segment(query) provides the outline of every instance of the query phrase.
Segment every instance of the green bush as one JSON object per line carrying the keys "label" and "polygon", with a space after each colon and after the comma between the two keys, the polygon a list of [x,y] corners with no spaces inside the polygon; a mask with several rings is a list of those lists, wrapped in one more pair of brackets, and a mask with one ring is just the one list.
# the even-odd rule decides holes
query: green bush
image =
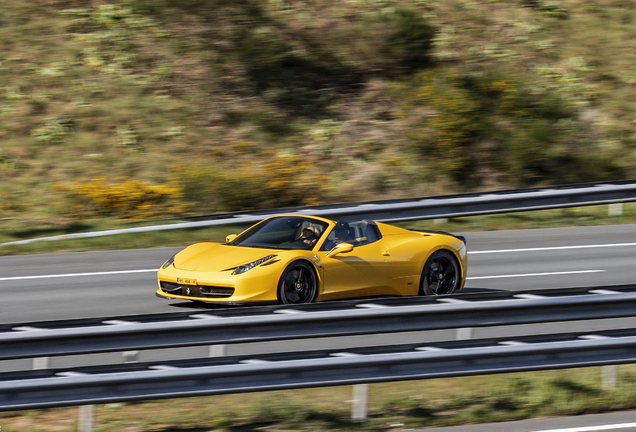
{"label": "green bush", "polygon": [[[579,120],[576,99],[570,98],[568,93],[555,91],[551,85],[543,87],[528,84],[522,80],[503,79],[499,76],[488,74],[466,74],[454,69],[436,69],[422,74],[418,78],[421,85],[418,90],[419,99],[435,111],[423,126],[432,133],[426,134],[415,131],[410,134],[423,151],[437,159],[440,172],[454,179],[464,186],[473,187],[480,183],[479,172],[485,163],[488,169],[501,173],[507,182],[521,188],[551,181],[558,184],[606,180],[624,175],[616,153],[599,151],[594,142],[595,138],[590,126]],[[490,149],[487,158],[481,154],[484,146]]]}
{"label": "green bush", "polygon": [[421,69],[429,65],[430,61],[430,51],[435,33],[435,29],[424,20],[418,12],[408,9],[398,9],[395,13],[391,23],[393,28],[392,33],[389,35],[387,49],[384,54],[390,58],[393,58],[398,66],[404,67],[410,71]]}

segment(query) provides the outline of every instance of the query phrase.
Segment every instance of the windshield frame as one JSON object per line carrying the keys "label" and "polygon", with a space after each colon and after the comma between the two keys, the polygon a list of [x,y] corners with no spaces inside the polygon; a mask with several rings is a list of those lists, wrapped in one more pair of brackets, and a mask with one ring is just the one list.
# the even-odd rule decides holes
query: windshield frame
{"label": "windshield frame", "polygon": [[[247,247],[276,250],[314,250],[322,244],[326,233],[333,226],[333,222],[300,215],[282,215],[268,218],[254,225],[243,232],[226,245],[232,246]],[[313,226],[319,233],[318,238],[313,244],[309,244],[299,237],[301,232],[308,226]],[[267,241],[268,237],[273,241]]]}

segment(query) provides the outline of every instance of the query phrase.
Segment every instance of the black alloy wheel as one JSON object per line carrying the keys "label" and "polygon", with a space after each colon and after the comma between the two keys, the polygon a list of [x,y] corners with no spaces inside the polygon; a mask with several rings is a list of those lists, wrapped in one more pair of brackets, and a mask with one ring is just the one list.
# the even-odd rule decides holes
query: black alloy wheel
{"label": "black alloy wheel", "polygon": [[289,265],[284,271],[279,283],[279,299],[282,304],[295,304],[310,303],[314,301],[317,295],[317,289],[318,287],[316,274],[315,274],[311,265],[303,261],[299,261]]}
{"label": "black alloy wheel", "polygon": [[427,260],[422,273],[420,294],[432,296],[451,294],[459,288],[460,280],[460,270],[456,258],[449,252],[441,250],[432,254]]}

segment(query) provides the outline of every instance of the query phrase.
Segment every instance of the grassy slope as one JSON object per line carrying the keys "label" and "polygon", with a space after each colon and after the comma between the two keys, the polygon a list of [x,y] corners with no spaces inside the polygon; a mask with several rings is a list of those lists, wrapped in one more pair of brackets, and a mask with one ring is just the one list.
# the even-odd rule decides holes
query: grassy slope
{"label": "grassy slope", "polygon": [[[594,368],[401,382],[374,384],[369,385],[368,422],[359,425],[350,421],[351,386],[346,386],[193,398],[133,403],[100,405],[95,408],[95,431],[104,432],[197,431],[325,431],[382,431],[424,427],[517,420],[534,417],[588,414],[621,409],[633,409],[636,405],[634,366],[619,366],[619,384],[615,390],[603,390],[600,384],[601,368]],[[0,414],[3,431],[12,432],[68,431],[77,429],[77,408],[61,408]]]}
{"label": "grassy slope", "polygon": [[[217,211],[422,195],[577,181],[629,178],[633,176],[635,55],[633,51],[635,9],[631,1],[601,0],[547,2],[507,1],[421,0],[274,2],[246,0],[240,2],[151,0],[132,2],[74,0],[45,0],[36,2],[4,2],[0,7],[0,229],[10,240],[29,227],[35,236],[63,230],[75,220],[122,216],[112,201],[98,206],[77,197],[78,186],[102,175],[110,186],[135,178],[147,185],[178,184],[183,194],[172,200],[188,206],[183,215]],[[421,69],[445,99],[436,100],[421,96],[425,83]],[[157,216],[173,215],[165,207],[149,205]]]}

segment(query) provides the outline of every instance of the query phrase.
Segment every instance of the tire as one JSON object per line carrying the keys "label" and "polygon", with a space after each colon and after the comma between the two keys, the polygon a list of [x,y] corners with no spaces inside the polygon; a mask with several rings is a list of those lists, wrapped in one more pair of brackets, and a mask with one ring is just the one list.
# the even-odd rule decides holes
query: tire
{"label": "tire", "polygon": [[281,277],[278,288],[279,301],[284,304],[295,304],[310,303],[314,301],[317,295],[318,288],[317,277],[311,265],[304,261],[298,261],[291,264],[286,268]]}
{"label": "tire", "polygon": [[435,252],[429,257],[424,266],[421,278],[420,289],[420,295],[435,296],[440,295],[451,294],[456,291],[460,284],[461,279],[460,268],[454,255],[447,251],[441,250]]}

